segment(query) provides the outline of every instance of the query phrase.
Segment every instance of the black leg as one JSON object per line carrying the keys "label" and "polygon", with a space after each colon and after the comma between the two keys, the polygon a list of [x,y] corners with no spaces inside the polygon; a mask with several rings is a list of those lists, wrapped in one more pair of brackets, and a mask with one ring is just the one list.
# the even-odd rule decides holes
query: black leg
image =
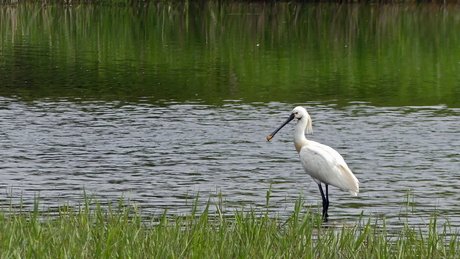
{"label": "black leg", "polygon": [[322,197],[322,202],[323,208],[322,215],[325,223],[326,222],[328,221],[328,216],[327,212],[329,203],[328,198],[328,185],[324,185],[326,186],[326,197],[324,194],[323,190],[321,186],[321,184],[318,184],[320,192]]}
{"label": "black leg", "polygon": [[325,184],[326,192],[326,210],[325,217],[327,222],[328,215],[327,210],[328,212],[329,203],[328,190],[328,186],[329,185]]}

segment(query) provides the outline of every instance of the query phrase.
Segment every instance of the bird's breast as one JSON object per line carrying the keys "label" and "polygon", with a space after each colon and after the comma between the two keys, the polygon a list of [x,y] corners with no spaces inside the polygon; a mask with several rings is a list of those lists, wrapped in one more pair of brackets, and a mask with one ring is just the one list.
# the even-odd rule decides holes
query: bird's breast
{"label": "bird's breast", "polygon": [[296,149],[299,154],[302,148],[303,147],[307,144],[307,140],[304,140],[300,141],[296,141],[294,142],[295,146]]}

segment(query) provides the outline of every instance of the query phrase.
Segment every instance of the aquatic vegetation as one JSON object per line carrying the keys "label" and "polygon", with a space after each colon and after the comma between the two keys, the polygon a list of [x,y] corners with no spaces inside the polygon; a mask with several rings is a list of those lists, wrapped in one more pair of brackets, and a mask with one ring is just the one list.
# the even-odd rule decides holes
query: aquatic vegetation
{"label": "aquatic vegetation", "polygon": [[[411,258],[459,258],[459,246],[458,231],[451,228],[448,222],[441,226],[437,226],[437,217],[433,216],[426,226],[416,227],[405,224],[399,231],[392,233],[388,232],[384,219],[375,219],[361,215],[356,223],[339,225],[322,223],[321,213],[305,210],[301,199],[297,200],[292,215],[285,221],[269,214],[269,208],[242,210],[235,210],[232,216],[223,216],[219,208],[223,204],[214,204],[210,201],[203,212],[198,212],[197,206],[198,198],[187,216],[170,216],[165,212],[159,217],[148,218],[141,216],[141,208],[133,204],[126,204],[121,197],[119,204],[115,206],[102,207],[96,199],[85,196],[84,203],[78,206],[61,206],[56,212],[40,211],[38,199],[32,212],[21,212],[11,206],[0,213],[0,258],[62,258],[66,257],[81,258],[276,258]],[[216,206],[215,212],[210,212],[210,206]]]}

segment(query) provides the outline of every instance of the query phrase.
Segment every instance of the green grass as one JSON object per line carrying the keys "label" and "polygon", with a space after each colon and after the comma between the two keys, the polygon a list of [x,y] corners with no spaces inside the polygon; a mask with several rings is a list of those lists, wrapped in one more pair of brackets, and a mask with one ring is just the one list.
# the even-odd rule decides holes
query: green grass
{"label": "green grass", "polygon": [[[201,258],[459,258],[459,247],[458,232],[453,231],[447,222],[442,226],[437,226],[437,219],[434,215],[426,227],[403,226],[399,233],[387,233],[384,220],[360,217],[357,224],[325,227],[322,223],[319,213],[304,210],[302,199],[297,200],[292,214],[288,219],[282,220],[271,215],[269,208],[242,210],[235,210],[233,215],[224,217],[219,208],[222,204],[209,203],[205,210],[199,213],[196,204],[192,206],[188,216],[169,216],[166,211],[159,218],[146,218],[141,216],[140,208],[132,204],[125,204],[122,197],[116,206],[103,207],[94,199],[85,196],[84,203],[77,207],[61,206],[57,212],[41,211],[37,200],[33,211],[25,213],[10,207],[0,213],[0,258]],[[210,211],[216,206],[215,212]]]}

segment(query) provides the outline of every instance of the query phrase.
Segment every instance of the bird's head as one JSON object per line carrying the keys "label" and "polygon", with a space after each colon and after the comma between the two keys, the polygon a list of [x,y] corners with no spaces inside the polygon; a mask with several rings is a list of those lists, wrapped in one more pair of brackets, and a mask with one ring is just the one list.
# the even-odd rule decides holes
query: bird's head
{"label": "bird's head", "polygon": [[306,120],[306,127],[305,129],[307,134],[311,134],[313,133],[312,126],[312,120],[310,116],[305,108],[301,106],[297,106],[292,110],[291,115],[293,114],[295,119],[297,119],[299,123],[302,120]]}
{"label": "bird's head", "polygon": [[268,142],[277,132],[291,121],[294,119],[297,119],[299,124],[302,120],[302,123],[306,123],[306,127],[305,129],[307,134],[309,134],[313,133],[312,126],[312,121],[310,116],[305,108],[300,106],[298,106],[293,109],[289,118],[277,129],[271,134],[267,137]]}

